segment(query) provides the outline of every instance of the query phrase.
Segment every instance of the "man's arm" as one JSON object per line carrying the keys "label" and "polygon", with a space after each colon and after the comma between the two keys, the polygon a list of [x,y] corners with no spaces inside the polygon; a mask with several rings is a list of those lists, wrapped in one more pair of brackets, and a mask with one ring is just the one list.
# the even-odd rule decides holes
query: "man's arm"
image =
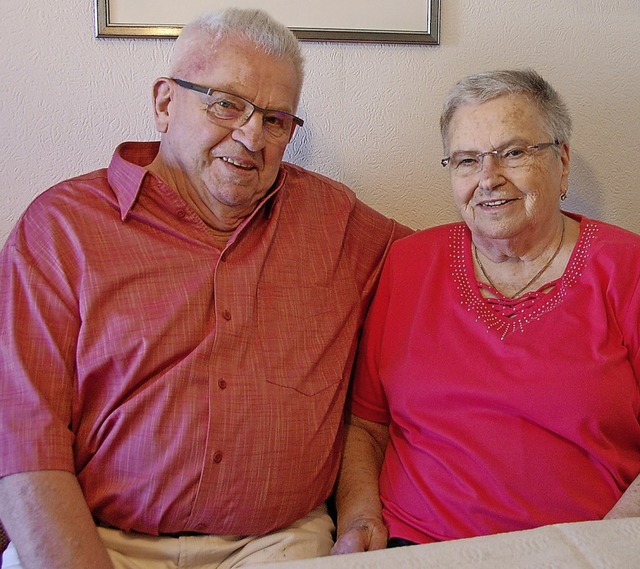
{"label": "man's arm", "polygon": [[337,541],[332,549],[331,554],[340,554],[386,548],[388,532],[383,522],[381,512],[382,508],[379,496],[379,476],[389,438],[388,426],[351,416],[347,428],[344,454],[336,490],[336,503],[338,515]]}
{"label": "man's arm", "polygon": [[623,494],[618,501],[604,518],[605,519],[609,519],[633,517],[640,517],[640,474],[631,484]]}
{"label": "man's arm", "polygon": [[109,556],[100,538],[76,477],[72,473],[61,471],[38,471],[10,475],[0,479],[0,517],[9,537],[16,548],[24,569],[113,569]]}

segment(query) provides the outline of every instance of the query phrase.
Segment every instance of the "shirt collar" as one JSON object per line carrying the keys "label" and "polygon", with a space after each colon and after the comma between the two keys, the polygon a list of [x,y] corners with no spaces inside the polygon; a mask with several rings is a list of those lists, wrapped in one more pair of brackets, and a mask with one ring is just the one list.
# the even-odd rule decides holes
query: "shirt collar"
{"label": "shirt collar", "polygon": [[[129,213],[134,206],[143,186],[146,177],[149,173],[146,167],[151,163],[157,154],[160,142],[124,142],[117,147],[113,155],[107,174],[109,183],[115,194],[119,204],[122,221],[126,220]],[[273,186],[257,205],[254,211],[244,221],[240,226],[243,227],[256,215],[258,211],[263,210],[266,218],[270,218],[274,207],[274,196],[283,190],[287,176],[286,167],[281,166],[278,176]]]}
{"label": "shirt collar", "polygon": [[158,152],[159,142],[124,142],[116,148],[107,172],[108,180],[115,194],[119,204],[123,222],[134,205],[141,190],[145,177],[148,173],[146,168],[153,160]]}

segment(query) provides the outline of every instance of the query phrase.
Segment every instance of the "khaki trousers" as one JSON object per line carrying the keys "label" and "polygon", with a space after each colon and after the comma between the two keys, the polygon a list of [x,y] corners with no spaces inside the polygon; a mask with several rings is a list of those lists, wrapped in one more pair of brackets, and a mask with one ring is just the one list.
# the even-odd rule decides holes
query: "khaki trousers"
{"label": "khaki trousers", "polygon": [[[221,569],[244,568],[269,562],[296,560],[328,555],[333,544],[332,537],[334,525],[326,510],[326,506],[322,505],[302,519],[287,527],[259,537],[203,536],[156,537],[99,527],[98,530],[116,569]],[[11,543],[3,555],[2,569],[23,569],[15,549]]]}

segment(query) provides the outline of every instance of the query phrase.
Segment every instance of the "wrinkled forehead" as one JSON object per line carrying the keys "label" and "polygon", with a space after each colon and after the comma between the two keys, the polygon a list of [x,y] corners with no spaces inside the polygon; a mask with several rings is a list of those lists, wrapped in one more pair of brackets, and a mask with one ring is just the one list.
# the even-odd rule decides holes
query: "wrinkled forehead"
{"label": "wrinkled forehead", "polygon": [[215,77],[220,70],[237,68],[239,74],[245,69],[250,69],[255,61],[255,67],[263,71],[273,69],[274,81],[278,78],[296,91],[296,105],[302,89],[302,76],[290,56],[270,53],[263,47],[243,35],[236,33],[219,34],[202,29],[184,31],[177,39],[171,62],[171,76]]}
{"label": "wrinkled forehead", "polygon": [[452,116],[448,131],[448,146],[453,150],[479,148],[484,150],[488,148],[495,148],[506,143],[514,141],[524,141],[546,135],[548,131],[547,125],[542,114],[531,98],[525,95],[517,94],[511,94],[500,96],[485,102],[478,102],[461,105]]}

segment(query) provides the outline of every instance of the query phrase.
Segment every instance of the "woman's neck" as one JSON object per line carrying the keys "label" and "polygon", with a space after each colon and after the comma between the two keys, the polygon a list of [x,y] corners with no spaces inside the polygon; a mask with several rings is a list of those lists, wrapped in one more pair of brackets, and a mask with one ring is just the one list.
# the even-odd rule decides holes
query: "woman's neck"
{"label": "woman's neck", "polygon": [[549,232],[550,238],[533,246],[524,247],[522,242],[505,240],[472,239],[473,259],[477,279],[487,284],[509,299],[537,289],[561,276],[567,264],[579,233],[579,223],[562,215],[558,225],[554,231]]}

